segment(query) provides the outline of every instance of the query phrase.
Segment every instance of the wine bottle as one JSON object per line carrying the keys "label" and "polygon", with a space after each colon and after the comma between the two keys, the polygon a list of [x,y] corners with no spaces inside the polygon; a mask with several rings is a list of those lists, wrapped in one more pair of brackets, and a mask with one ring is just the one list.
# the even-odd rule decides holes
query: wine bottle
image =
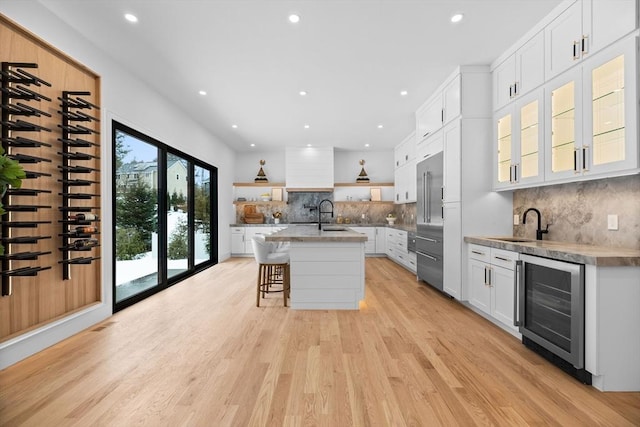
{"label": "wine bottle", "polygon": [[89,234],[98,232],[97,227],[93,226],[78,226],[80,227],[76,227],[74,231],[71,232],[75,234],[77,235],[88,234]]}
{"label": "wine bottle", "polygon": [[93,221],[98,219],[98,218],[95,214],[91,213],[78,213],[74,214],[68,216],[70,220],[83,221]]}
{"label": "wine bottle", "polygon": [[85,238],[87,239],[82,239],[76,240],[72,242],[74,248],[78,249],[82,249],[94,247],[98,245],[98,240],[93,238]]}

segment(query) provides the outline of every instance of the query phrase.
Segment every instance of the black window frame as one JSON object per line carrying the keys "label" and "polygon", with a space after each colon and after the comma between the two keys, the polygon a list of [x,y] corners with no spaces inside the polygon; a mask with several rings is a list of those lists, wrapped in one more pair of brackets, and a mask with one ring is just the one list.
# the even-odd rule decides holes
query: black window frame
{"label": "black window frame", "polygon": [[[218,168],[181,151],[117,121],[112,119],[112,159],[116,159],[116,138],[117,132],[122,132],[158,148],[158,248],[158,285],[118,302],[116,300],[116,200],[117,190],[115,160],[112,169],[112,234],[113,238],[112,247],[113,258],[112,267],[113,276],[112,285],[112,309],[114,313],[132,305],[174,285],[218,263],[218,240],[219,236],[218,223]],[[167,273],[167,245],[168,239],[166,215],[168,204],[166,191],[167,187],[167,153],[178,156],[188,161],[187,182],[188,201],[189,249],[188,266],[187,270],[168,278]],[[196,166],[209,171],[210,222],[209,245],[210,249],[209,260],[195,264],[195,203],[194,174]]]}

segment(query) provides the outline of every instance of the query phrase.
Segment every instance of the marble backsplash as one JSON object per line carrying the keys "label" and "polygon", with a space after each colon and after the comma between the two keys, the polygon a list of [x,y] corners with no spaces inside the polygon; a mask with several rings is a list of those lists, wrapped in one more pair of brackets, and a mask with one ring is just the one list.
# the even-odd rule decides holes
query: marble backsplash
{"label": "marble backsplash", "polygon": [[[310,208],[317,206],[324,198],[332,201],[334,205],[334,215],[332,219],[328,213],[322,216],[323,221],[331,220],[335,223],[339,215],[344,221],[347,217],[352,224],[384,224],[386,216],[390,213],[395,213],[397,218],[396,224],[410,224],[412,219],[415,224],[415,203],[407,205],[395,205],[391,202],[352,202],[342,201],[334,202],[333,193],[325,192],[303,192],[295,193],[288,193],[288,201],[281,204],[277,203],[256,204],[256,210],[265,215],[265,223],[273,224],[273,212],[279,211],[282,215],[281,223],[308,222],[315,222],[318,218],[317,210]],[[243,223],[243,204],[237,204],[236,209],[236,223]],[[323,207],[323,211],[330,210],[330,206],[327,202]]]}
{"label": "marble backsplash", "polygon": [[[543,236],[543,240],[551,240],[621,248],[640,249],[640,175],[629,176],[548,186],[513,191],[514,215],[519,215],[522,223],[522,216],[526,209],[533,207],[538,209],[542,215],[542,229],[549,223],[549,233]],[[513,225],[513,236],[534,238],[537,222],[536,214],[532,212],[527,215],[527,224]],[[607,218],[609,214],[618,215],[619,230],[607,230]]]}

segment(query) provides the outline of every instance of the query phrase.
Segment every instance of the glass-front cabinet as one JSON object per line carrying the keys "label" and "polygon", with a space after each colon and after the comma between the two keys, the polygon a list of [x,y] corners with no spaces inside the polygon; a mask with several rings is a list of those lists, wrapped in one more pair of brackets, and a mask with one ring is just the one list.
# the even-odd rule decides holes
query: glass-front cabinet
{"label": "glass-front cabinet", "polygon": [[546,85],[547,151],[545,170],[545,181],[577,179],[592,176],[609,176],[614,173],[624,173],[638,169],[637,106],[637,41],[632,37],[615,44],[584,61],[582,66],[563,74]]}
{"label": "glass-front cabinet", "polygon": [[543,91],[540,89],[524,96],[509,106],[497,113],[494,153],[497,161],[496,175],[494,181],[496,188],[515,188],[529,184],[542,181],[544,177],[543,133]]}
{"label": "glass-front cabinet", "polygon": [[584,112],[583,141],[584,173],[596,174],[627,170],[638,168],[637,103],[637,44],[635,36],[620,42],[608,49],[597,54],[584,63],[583,76],[585,110]]}

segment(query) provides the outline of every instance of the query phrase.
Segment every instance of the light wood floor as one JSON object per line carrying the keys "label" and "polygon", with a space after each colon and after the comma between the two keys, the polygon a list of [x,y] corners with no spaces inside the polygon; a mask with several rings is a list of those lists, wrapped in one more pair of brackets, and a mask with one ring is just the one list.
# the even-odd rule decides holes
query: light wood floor
{"label": "light wood floor", "polygon": [[295,311],[282,307],[281,295],[270,295],[260,308],[255,307],[254,280],[257,268],[252,259],[232,259],[117,314],[99,325],[0,372],[0,426],[134,426],[248,426],[314,425],[335,426],[539,425],[581,426],[596,425],[623,426],[640,425],[640,393],[603,393],[579,383],[525,348],[518,340],[452,300],[415,281],[415,276],[385,258],[368,258],[366,266],[367,281],[366,300],[359,311]]}

